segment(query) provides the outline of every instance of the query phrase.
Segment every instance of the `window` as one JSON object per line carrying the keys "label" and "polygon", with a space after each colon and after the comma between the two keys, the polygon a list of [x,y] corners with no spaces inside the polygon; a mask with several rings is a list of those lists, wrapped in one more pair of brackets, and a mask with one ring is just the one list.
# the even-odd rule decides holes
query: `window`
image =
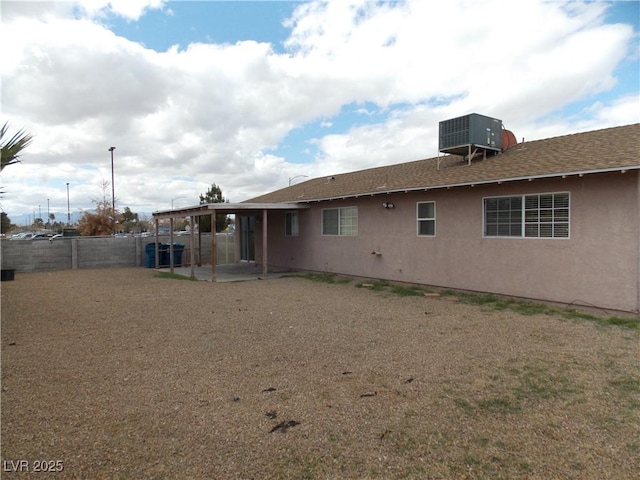
{"label": "window", "polygon": [[299,229],[298,228],[298,212],[285,212],[285,236],[298,236]]}
{"label": "window", "polygon": [[343,208],[325,209],[322,210],[322,235],[356,236],[358,228],[358,212],[357,207],[341,207]]}
{"label": "window", "polygon": [[417,205],[417,227],[419,236],[435,236],[435,202],[419,202]]}
{"label": "window", "polygon": [[525,237],[551,238],[569,238],[569,193],[553,194],[525,196]]}
{"label": "window", "polygon": [[507,197],[484,198],[484,235],[490,237],[516,237],[539,238],[569,238],[569,193],[554,193]]}
{"label": "window", "polygon": [[485,199],[485,236],[514,236],[518,237],[522,236],[522,197],[503,197],[499,198],[491,198]]}

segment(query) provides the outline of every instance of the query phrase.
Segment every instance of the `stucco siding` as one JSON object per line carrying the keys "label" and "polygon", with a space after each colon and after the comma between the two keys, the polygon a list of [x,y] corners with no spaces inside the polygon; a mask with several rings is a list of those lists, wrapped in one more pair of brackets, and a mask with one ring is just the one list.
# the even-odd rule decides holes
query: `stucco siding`
{"label": "stucco siding", "polygon": [[[284,212],[269,212],[269,264],[294,268],[502,294],[567,303],[593,304],[605,308],[632,311],[638,310],[638,203],[638,171],[623,173],[577,176],[560,179],[514,182],[509,184],[433,190],[403,194],[380,195],[313,204],[311,209],[300,212],[298,237],[284,237]],[[535,194],[552,192],[570,192],[570,239],[514,238],[484,238],[483,233],[483,198],[490,196]],[[321,231],[321,210],[343,206],[358,205],[358,236],[322,236]],[[434,201],[436,205],[436,236],[428,237],[417,236],[416,202]],[[382,202],[393,202],[395,209],[382,208]]]}

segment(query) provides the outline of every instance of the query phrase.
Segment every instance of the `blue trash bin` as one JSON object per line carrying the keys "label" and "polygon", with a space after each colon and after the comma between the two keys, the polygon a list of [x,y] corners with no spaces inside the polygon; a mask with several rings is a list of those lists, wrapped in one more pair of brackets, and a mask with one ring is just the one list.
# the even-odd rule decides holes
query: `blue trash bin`
{"label": "blue trash bin", "polygon": [[176,243],[175,242],[173,246],[174,260],[174,266],[182,266],[182,260],[184,249],[185,248],[184,244]]}
{"label": "blue trash bin", "polygon": [[[160,243],[158,245],[159,266],[164,267],[169,266],[169,245]],[[145,248],[146,255],[146,259],[145,266],[148,268],[155,268],[155,243],[148,243]]]}
{"label": "blue trash bin", "polygon": [[169,266],[169,245],[167,244],[159,244],[159,263],[160,267],[165,267]]}
{"label": "blue trash bin", "polygon": [[145,265],[146,268],[155,268],[155,243],[148,243],[145,247],[146,258]]}

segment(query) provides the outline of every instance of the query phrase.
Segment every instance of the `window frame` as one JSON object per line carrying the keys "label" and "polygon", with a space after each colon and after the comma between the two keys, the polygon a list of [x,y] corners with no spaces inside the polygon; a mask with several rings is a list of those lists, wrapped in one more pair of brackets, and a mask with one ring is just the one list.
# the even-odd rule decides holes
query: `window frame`
{"label": "window frame", "polygon": [[[482,234],[483,238],[522,239],[544,239],[565,240],[571,238],[571,191],[556,191],[554,192],[548,192],[514,195],[488,196],[482,198]],[[518,198],[520,202],[520,207],[519,211],[520,217],[519,221],[520,235],[491,235],[487,234],[487,200],[513,199]],[[540,205],[540,199],[545,196],[552,196],[552,206],[548,208],[542,208]],[[552,232],[550,236],[540,236],[540,225],[550,226]],[[556,196],[566,195],[566,205],[555,207]],[[540,221],[540,213],[542,210],[549,211],[546,213],[551,215],[551,221]],[[529,208],[527,200],[537,197],[537,208]],[[528,231],[532,225],[538,225],[538,231],[537,235],[529,235]],[[556,228],[566,230],[566,236],[555,236]],[[560,219],[556,219],[556,212],[566,210],[566,220],[564,215]],[[515,222],[509,221],[510,229]],[[537,211],[537,215],[531,215]],[[499,228],[499,220],[496,227]],[[514,210],[510,209],[510,214]],[[499,210],[495,213],[500,214]],[[536,220],[532,220],[535,216]]]}
{"label": "window frame", "polygon": [[285,236],[290,237],[295,237],[299,236],[299,212],[295,210],[285,212]]}
{"label": "window frame", "polygon": [[[358,205],[351,205],[351,206],[324,208],[321,211],[321,236],[358,236]],[[337,224],[337,233],[325,233],[325,211],[337,211],[337,218],[336,216]],[[344,221],[350,219],[355,218],[355,226],[351,225],[344,225]],[[344,215],[346,209],[355,211],[355,215],[348,217]],[[343,233],[343,229],[347,229],[345,228],[350,227],[354,229],[354,233]]]}
{"label": "window frame", "polygon": [[[418,237],[435,237],[437,232],[437,224],[436,220],[437,216],[436,205],[436,201],[420,201],[416,203],[416,232]],[[433,217],[420,217],[420,204],[433,204]],[[433,234],[420,234],[420,228],[421,222],[433,222]]]}

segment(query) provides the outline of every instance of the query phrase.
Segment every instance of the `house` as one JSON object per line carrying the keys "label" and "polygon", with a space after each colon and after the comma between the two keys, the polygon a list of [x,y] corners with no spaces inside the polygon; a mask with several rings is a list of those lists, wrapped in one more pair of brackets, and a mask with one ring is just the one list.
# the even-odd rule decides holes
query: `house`
{"label": "house", "polygon": [[477,157],[450,155],[312,179],[228,207],[228,212],[236,214],[239,259],[269,266],[330,273],[505,295],[630,312],[640,310],[640,124],[611,128],[516,144],[497,154]]}

